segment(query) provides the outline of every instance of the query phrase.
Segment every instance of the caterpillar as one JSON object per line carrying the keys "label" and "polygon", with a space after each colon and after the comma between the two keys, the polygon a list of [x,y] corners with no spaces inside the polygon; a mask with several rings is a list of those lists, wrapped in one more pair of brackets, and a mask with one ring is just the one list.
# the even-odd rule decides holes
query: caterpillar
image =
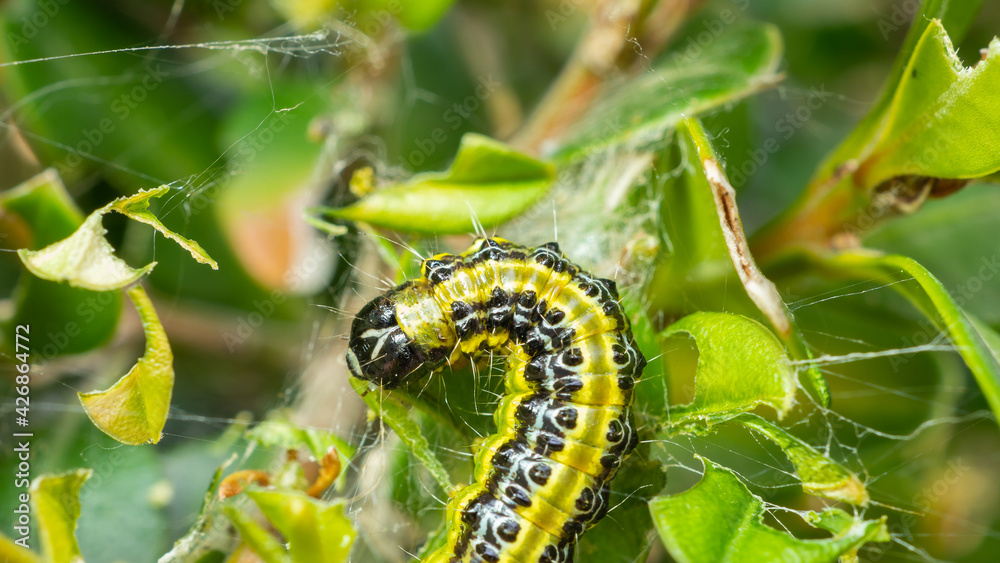
{"label": "caterpillar", "polygon": [[635,344],[613,280],[594,277],[564,258],[556,242],[529,249],[499,238],[480,238],[463,255],[440,254],[421,262],[421,278],[403,283],[366,304],[352,322],[346,362],[352,375],[387,390],[424,377],[457,357],[494,351],[506,354],[505,394],[494,415],[499,430],[484,440],[475,456],[474,482],[453,495],[445,512],[448,523],[446,544],[423,560],[427,563],[464,562],[515,563],[570,563],[578,537],[607,513],[609,506],[609,484],[622,462],[639,443],[630,410],[635,384],[647,362]]}

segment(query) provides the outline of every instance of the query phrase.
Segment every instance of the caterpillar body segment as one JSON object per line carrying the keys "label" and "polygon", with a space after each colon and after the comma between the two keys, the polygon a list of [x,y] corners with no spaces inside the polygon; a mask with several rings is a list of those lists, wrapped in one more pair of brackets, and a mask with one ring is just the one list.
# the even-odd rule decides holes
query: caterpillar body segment
{"label": "caterpillar body segment", "polygon": [[476,455],[475,482],[459,491],[448,504],[448,543],[428,557],[425,562],[569,563],[579,536],[606,514],[609,506],[609,483],[638,442],[630,409],[636,380],[640,377],[646,361],[635,344],[613,281],[593,277],[563,257],[555,242],[531,249],[500,239],[478,239],[469,250],[460,255],[440,254],[423,261],[421,278],[404,283],[368,303],[355,318],[349,341],[348,365],[352,375],[388,389],[425,376],[457,356],[497,351],[507,355],[506,393],[495,413],[498,432],[484,441]]}

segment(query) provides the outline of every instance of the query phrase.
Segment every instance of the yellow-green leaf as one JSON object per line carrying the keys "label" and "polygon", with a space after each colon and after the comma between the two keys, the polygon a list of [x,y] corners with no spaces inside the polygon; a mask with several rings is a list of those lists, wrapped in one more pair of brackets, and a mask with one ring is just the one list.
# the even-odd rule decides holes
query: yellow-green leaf
{"label": "yellow-green leaf", "polygon": [[173,356],[168,340],[151,302],[142,287],[137,285],[130,289],[128,293],[140,316],[143,325],[146,341],[145,353],[131,370],[109,389],[102,391],[78,394],[88,415],[97,427],[113,438],[123,443],[134,445],[158,442],[167,418],[174,379]]}
{"label": "yellow-green leaf", "polygon": [[106,231],[102,225],[104,210],[98,210],[91,214],[81,226],[69,237],[37,251],[24,249],[18,250],[18,255],[27,268],[38,277],[50,281],[65,282],[72,286],[97,291],[104,291],[122,288],[135,283],[155,267],[155,261],[139,269],[134,269],[114,254],[114,249],[104,237]]}
{"label": "yellow-green leaf", "polygon": [[235,506],[225,504],[223,511],[239,532],[242,539],[257,556],[265,563],[291,563],[291,559],[279,541],[270,533],[262,527],[249,515]]}
{"label": "yellow-green leaf", "polygon": [[291,560],[295,563],[312,563],[316,562],[337,563],[346,561],[357,532],[344,512],[343,500],[329,502],[315,499],[300,491],[251,490],[247,492],[270,522],[286,539]]}
{"label": "yellow-green leaf", "polygon": [[77,470],[55,475],[42,475],[33,481],[31,487],[32,500],[40,533],[42,550],[48,563],[82,563],[82,559],[75,535],[77,520],[80,515],[79,493],[84,483],[90,476],[92,471],[88,469]]}
{"label": "yellow-green leaf", "polygon": [[951,179],[980,177],[1000,170],[1000,116],[994,111],[1000,86],[1000,41],[994,39],[990,44],[982,61],[972,68],[965,68],[956,53],[941,22],[934,19],[922,36],[900,81],[892,103],[885,117],[885,125],[876,138],[878,142],[855,173],[855,184],[866,190],[894,177],[904,175]]}
{"label": "yellow-green leaf", "polygon": [[[50,360],[59,355],[85,352],[105,343],[111,338],[119,319],[123,297],[117,290],[96,294],[88,290],[46,280],[33,275],[20,275],[16,288],[11,295],[12,315],[0,314],[0,350],[14,354],[14,326],[28,323],[37,334],[47,335],[46,339],[33,339],[30,344],[33,353]],[[39,249],[70,236],[83,224],[85,217],[76,206],[57,172],[50,168],[0,195],[0,238],[4,247]]]}
{"label": "yellow-green leaf", "polygon": [[867,490],[856,474],[818,451],[801,439],[756,415],[746,413],[734,417],[731,421],[743,425],[777,444],[794,465],[804,491],[810,494],[861,506],[867,505],[870,499]]}
{"label": "yellow-green leaf", "polygon": [[102,224],[103,216],[110,211],[119,212],[134,220],[148,224],[189,251],[196,260],[218,269],[218,265],[198,244],[167,229],[149,210],[149,200],[167,193],[169,188],[162,186],[152,190],[141,190],[136,194],[119,198],[90,214],[83,224],[69,237],[38,250],[19,249],[18,255],[29,270],[42,279],[59,282],[68,282],[71,286],[98,291],[104,291],[123,288],[135,283],[155,267],[155,261],[137,270],[114,255],[114,249],[105,238],[106,231]]}
{"label": "yellow-green leaf", "polygon": [[[898,93],[900,84],[914,58],[914,52],[930,27],[937,24],[945,29],[953,41],[960,42],[981,8],[983,0],[965,0],[958,2],[947,0],[925,0],[921,3],[919,12],[912,17],[912,23],[878,100],[865,117],[820,168],[819,177],[827,178],[834,174],[837,167],[861,154],[884,125],[887,113]],[[887,20],[882,19],[880,26]]]}
{"label": "yellow-green leaf", "polygon": [[200,263],[207,264],[217,271],[218,265],[197,242],[186,238],[172,231],[163,225],[161,221],[149,211],[150,199],[157,198],[171,191],[166,185],[150,190],[141,190],[135,194],[117,199],[103,209],[120,212],[133,220],[150,225],[165,237],[173,240],[182,247],[189,251],[194,259]]}
{"label": "yellow-green leaf", "polygon": [[[902,53],[883,97],[857,128],[821,166],[797,202],[755,236],[755,247],[760,257],[775,258],[790,247],[805,246],[819,251],[857,244],[857,238],[878,221],[917,210],[928,197],[945,196],[962,187],[967,180],[983,177],[1000,171],[1000,58],[1000,39],[994,38],[983,52],[983,59],[972,67],[966,67],[958,56],[942,21],[917,14],[914,30],[921,33],[907,37],[907,50]],[[978,8],[978,1],[960,2],[929,2],[939,12],[963,20]],[[949,12],[948,5],[961,7]]]}

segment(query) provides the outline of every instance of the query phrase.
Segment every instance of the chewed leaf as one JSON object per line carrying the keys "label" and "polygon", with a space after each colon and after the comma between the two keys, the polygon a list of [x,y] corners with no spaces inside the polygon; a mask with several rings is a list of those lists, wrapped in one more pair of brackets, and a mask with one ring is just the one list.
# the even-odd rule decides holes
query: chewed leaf
{"label": "chewed leaf", "polygon": [[448,171],[419,174],[405,182],[383,187],[351,205],[341,208],[321,208],[317,210],[324,215],[406,232],[425,233],[464,233],[474,230],[477,220],[488,229],[512,218],[529,207],[548,191],[554,179],[553,166],[518,152],[499,142],[480,135],[465,134],[454,161]]}
{"label": "chewed leaf", "polygon": [[972,68],[965,68],[958,58],[940,21],[931,22],[918,44],[901,79],[874,148],[856,173],[855,183],[862,188],[871,188],[895,176],[910,175],[937,178],[976,178],[1000,170],[1000,112],[996,111],[1000,84],[1000,40],[994,39],[986,50],[984,59]]}
{"label": "chewed leaf", "polygon": [[904,296],[941,331],[948,336],[972,372],[994,414],[1000,418],[1000,338],[995,331],[959,307],[944,285],[924,267],[911,258],[898,255],[884,255],[874,252],[850,252],[840,254],[829,259],[829,264],[840,272],[863,279],[877,278],[889,281],[892,288]]}
{"label": "chewed leaf", "polygon": [[[942,21],[918,15],[906,45],[913,50],[903,50],[885,95],[840,147],[823,163],[795,205],[756,236],[755,247],[762,256],[794,245],[823,250],[833,247],[856,246],[871,224],[899,214],[912,213],[929,197],[943,197],[963,187],[968,180],[987,176],[1000,170],[1000,39],[994,38],[975,67],[966,67],[959,59]],[[979,5],[973,2],[929,2],[926,6],[937,5],[941,14],[965,20]],[[948,12],[947,5],[961,6]]]}
{"label": "chewed leaf", "polygon": [[77,470],[57,475],[43,475],[32,481],[31,494],[40,532],[42,550],[48,563],[82,563],[82,559],[75,535],[75,531],[80,512],[79,493],[84,483],[90,476],[92,471],[88,469]]}
{"label": "chewed leaf", "polygon": [[658,532],[671,557],[682,563],[734,563],[748,561],[795,561],[799,563],[828,563],[845,554],[851,554],[868,541],[888,541],[884,520],[838,519],[826,518],[823,522],[839,528],[830,539],[801,540],[788,533],[769,527],[762,522],[764,502],[756,496],[730,471],[702,458],[705,468],[704,476],[694,487],[677,495],[656,497],[648,503]]}
{"label": "chewed leaf", "polygon": [[114,255],[114,249],[104,237],[106,230],[102,227],[103,212],[97,211],[89,216],[85,222],[69,237],[36,251],[24,249],[18,250],[18,255],[27,268],[38,277],[50,281],[65,282],[72,286],[97,291],[104,291],[122,288],[135,283],[150,271],[156,263],[151,263],[139,269],[135,269]]}
{"label": "chewed leaf", "polygon": [[792,408],[797,386],[796,374],[782,345],[768,329],[754,320],[734,314],[714,312],[703,312],[690,315],[674,323],[661,333],[662,338],[685,333],[693,337],[699,352],[695,380],[693,401],[686,406],[671,408],[670,415],[671,420],[680,421],[685,417],[721,413],[738,413],[750,411],[760,404],[765,404],[775,409],[780,418]]}
{"label": "chewed leaf", "polygon": [[423,464],[426,469],[444,491],[450,492],[455,488],[447,471],[433,452],[427,439],[422,433],[420,428],[409,416],[407,407],[394,397],[378,392],[371,392],[368,387],[368,383],[355,378],[351,378],[351,384],[371,409],[390,427],[395,431],[403,442]]}
{"label": "chewed leaf", "polygon": [[780,297],[774,284],[761,273],[750,253],[735,199],[735,192],[722,170],[719,159],[701,123],[694,119],[685,119],[681,130],[694,150],[689,156],[695,174],[712,195],[725,247],[743,286],[749,297],[782,337],[787,337],[792,331],[790,314]]}
{"label": "chewed leaf", "polygon": [[149,211],[150,198],[159,198],[171,190],[166,186],[162,186],[149,190],[141,190],[135,194],[117,199],[110,204],[106,208],[123,214],[134,220],[150,225],[166,237],[172,240],[189,251],[194,259],[200,263],[207,264],[217,271],[218,265],[197,242],[186,238],[165,227],[159,219]]}
{"label": "chewed leaf", "polygon": [[149,198],[159,197],[168,192],[170,188],[164,186],[151,190],[140,190],[137,194],[120,198],[93,212],[75,232],[69,237],[38,250],[19,249],[18,254],[25,266],[34,274],[43,279],[59,282],[66,282],[72,286],[97,291],[104,291],[124,288],[135,283],[155,267],[155,262],[135,270],[114,254],[114,249],[105,238],[106,231],[102,224],[103,216],[110,211],[116,211],[136,220],[150,225],[188,250],[196,260],[218,269],[217,265],[198,244],[167,229],[149,210]]}
{"label": "chewed leaf", "polygon": [[[12,292],[10,304],[14,306],[13,314],[0,319],[0,349],[12,355],[14,342],[1,335],[13,334],[13,327],[22,324],[29,324],[41,334],[57,334],[79,324],[82,315],[86,315],[87,330],[79,332],[57,349],[56,354],[73,354],[87,351],[105,343],[111,338],[119,319],[123,296],[117,290],[95,294],[89,290],[47,280],[31,275],[19,276],[17,288]],[[0,194],[0,246],[7,248],[25,247],[33,249],[43,248],[70,236],[83,224],[85,217],[77,208],[55,169],[47,169],[21,184]],[[35,352],[42,353],[43,343],[33,340],[31,344]]]}
{"label": "chewed leaf", "polygon": [[892,103],[916,48],[930,26],[937,24],[942,25],[954,42],[960,42],[980,10],[983,0],[966,0],[962,2],[953,2],[949,0],[925,0],[921,3],[919,12],[912,18],[911,26],[901,47],[879,99],[872,109],[823,165],[820,174],[825,177],[833,174],[836,167],[861,153],[883,123],[884,115]]}
{"label": "chewed leaf", "polygon": [[843,466],[817,451],[807,443],[783,429],[753,414],[742,414],[730,420],[747,427],[777,444],[794,465],[804,491],[810,494],[861,506],[867,505],[870,499],[865,486],[855,474]]}
{"label": "chewed leaf", "polygon": [[268,520],[285,538],[291,560],[295,563],[311,563],[320,561],[334,563],[347,561],[351,546],[357,533],[350,519],[345,515],[343,500],[329,502],[315,499],[299,491],[252,490],[247,493]]}
{"label": "chewed leaf", "polygon": [[108,390],[78,394],[88,415],[98,428],[113,438],[125,444],[136,445],[158,442],[167,418],[174,380],[173,355],[165,333],[151,302],[141,286],[134,286],[128,293],[140,316],[143,325],[146,341],[145,353],[131,370]]}
{"label": "chewed leaf", "polygon": [[694,57],[680,53],[666,54],[650,72],[646,72],[606,94],[579,124],[571,131],[556,153],[556,158],[569,160],[621,146],[636,146],[662,140],[668,131],[686,116],[692,116],[739,100],[775,82],[783,48],[779,31],[772,25],[749,23],[728,31],[710,43]]}

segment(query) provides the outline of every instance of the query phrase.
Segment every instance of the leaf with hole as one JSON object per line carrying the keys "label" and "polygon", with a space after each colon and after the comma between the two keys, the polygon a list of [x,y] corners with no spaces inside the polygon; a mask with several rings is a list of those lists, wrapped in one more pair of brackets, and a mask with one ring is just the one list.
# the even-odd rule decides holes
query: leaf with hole
{"label": "leaf with hole", "polygon": [[[751,561],[810,563],[829,563],[841,556],[854,554],[859,547],[870,541],[889,541],[884,520],[862,520],[858,518],[836,519],[838,531],[831,538],[815,540],[803,540],[763,524],[764,504],[760,498],[752,494],[745,484],[730,471],[702,458],[705,468],[703,478],[691,489],[675,495],[656,497],[650,501],[649,507],[661,539],[672,557],[682,563],[737,563]],[[832,523],[830,518],[825,518],[823,523]],[[807,518],[813,518],[812,513],[806,513]]]}

